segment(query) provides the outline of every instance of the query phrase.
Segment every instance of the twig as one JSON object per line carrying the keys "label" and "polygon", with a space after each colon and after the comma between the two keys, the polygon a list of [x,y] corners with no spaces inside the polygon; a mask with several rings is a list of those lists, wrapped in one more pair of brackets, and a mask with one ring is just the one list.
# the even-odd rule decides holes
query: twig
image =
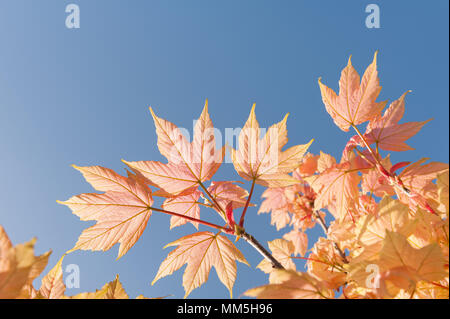
{"label": "twig", "polygon": [[[326,234],[328,234],[328,227],[322,217],[319,212],[315,210],[314,212],[315,216],[325,233]],[[344,253],[336,242],[333,242],[333,244],[336,250],[339,254],[345,263],[348,263],[345,253]]]}
{"label": "twig", "polygon": [[241,233],[242,238],[258,251],[260,254],[272,264],[273,268],[280,269],[285,269],[278,260],[277,260],[259,243],[253,236],[245,232]]}

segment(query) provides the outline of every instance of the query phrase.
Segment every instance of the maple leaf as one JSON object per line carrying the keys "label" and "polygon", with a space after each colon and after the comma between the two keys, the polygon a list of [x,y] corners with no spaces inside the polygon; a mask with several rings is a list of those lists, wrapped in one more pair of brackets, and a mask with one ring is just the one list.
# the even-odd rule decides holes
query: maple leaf
{"label": "maple leaf", "polygon": [[[57,263],[42,279],[41,286],[36,297],[38,299],[128,299],[129,297],[125,291],[119,279],[119,275],[117,275],[113,281],[107,283],[100,289],[98,289],[94,292],[84,292],[71,296],[65,295],[66,287],[63,278],[62,262],[65,255],[63,255]],[[146,299],[141,294],[137,299]]]}
{"label": "maple leaf", "polygon": [[13,247],[9,237],[6,232],[4,228],[0,225],[0,269],[3,270],[10,268],[11,260],[9,257],[10,251]]}
{"label": "maple leaf", "polygon": [[62,266],[63,256],[51,270],[42,278],[41,282],[41,286],[39,290],[39,298],[52,299],[59,299],[63,298],[65,293],[66,287],[63,281],[63,275]]}
{"label": "maple leaf", "polygon": [[360,84],[360,78],[356,70],[353,68],[350,57],[347,65],[342,71],[339,83],[339,96],[331,89],[321,83],[321,78],[318,80],[323,101],[327,111],[333,119],[335,124],[344,131],[348,131],[351,126],[361,124],[374,118],[379,114],[386,104],[386,102],[375,102],[381,89],[379,82],[376,62],[377,58],[377,53],[375,53],[373,61],[366,70]]}
{"label": "maple leaf", "polygon": [[279,210],[287,213],[288,209],[288,199],[285,193],[285,188],[279,187],[277,188],[267,188],[260,197],[264,198],[264,199],[259,208],[258,213],[267,213],[271,211],[275,211]]}
{"label": "maple leaf", "polygon": [[236,248],[232,242],[225,237],[218,234],[214,234],[210,232],[204,231],[183,237],[173,242],[166,245],[165,248],[171,246],[179,246],[168,254],[167,258],[162,262],[158,271],[152,283],[152,285],[158,280],[178,270],[185,264],[188,264],[183,275],[183,286],[185,290],[185,298],[195,289],[199,287],[207,281],[211,268],[214,266],[220,280],[229,290],[232,297],[232,290],[236,277],[237,270],[235,260],[237,260],[248,265],[248,263],[240,251]]}
{"label": "maple leaf", "polygon": [[304,177],[312,175],[317,171],[318,165],[318,161],[320,157],[320,155],[314,155],[310,153],[307,153],[304,157],[301,164],[300,165],[294,172],[294,174],[298,174],[300,178],[301,177]]}
{"label": "maple leaf", "polygon": [[401,202],[390,197],[384,197],[378,205],[378,215],[368,215],[362,218],[358,222],[359,230],[358,241],[367,246],[382,242],[384,239],[387,231],[397,232],[407,236],[411,234],[416,224],[409,218],[409,207],[401,203]]}
{"label": "maple leaf", "polygon": [[13,246],[4,228],[0,225],[0,299],[31,298],[30,291],[34,293],[32,286],[33,280],[39,276],[46,266],[51,252],[50,251],[38,256],[34,256],[34,246],[37,239],[33,239],[26,243]]}
{"label": "maple leaf", "polygon": [[351,162],[345,162],[340,164],[337,164],[327,169],[312,182],[311,186],[317,194],[314,204],[314,208],[317,210],[327,207],[336,219],[344,218],[347,216],[352,216],[352,212],[355,208],[355,200],[359,195],[359,190],[358,185],[360,181],[360,177],[358,174],[358,169],[354,169]]}
{"label": "maple leaf", "polygon": [[280,210],[275,210],[271,212],[271,225],[275,225],[276,229],[279,230],[287,226],[291,221],[291,217],[287,212]]}
{"label": "maple leaf", "polygon": [[307,268],[308,266],[308,272],[312,277],[322,281],[324,286],[330,289],[337,289],[345,284],[346,280],[346,274],[342,271],[331,264],[331,265],[326,262],[321,261],[320,256],[313,253],[308,256]]}
{"label": "maple leaf", "polygon": [[[443,252],[448,255],[448,220],[442,220],[438,215],[430,214],[429,212],[419,208],[415,212],[414,219],[415,227],[414,231],[408,238],[409,243],[415,247],[420,248],[432,242],[440,243],[443,248]],[[409,234],[403,234],[407,236]]]}
{"label": "maple leaf", "polygon": [[366,285],[367,276],[371,273],[367,269],[368,264],[377,266],[377,275],[375,278],[374,287],[377,287],[376,292],[378,298],[393,298],[398,294],[401,299],[402,288],[404,292],[409,291],[414,293],[416,284],[422,281],[433,282],[448,278],[448,266],[441,249],[438,244],[434,243],[428,244],[420,248],[415,248],[410,245],[410,239],[399,233],[387,230],[380,250],[378,245],[374,251],[372,245],[370,254],[365,254],[366,256],[371,255],[371,258],[355,258],[348,266],[348,279],[353,280],[362,286]]}
{"label": "maple leaf", "polygon": [[265,285],[248,290],[243,295],[254,297],[261,299],[328,299],[333,297],[333,293],[332,290],[325,288],[322,283],[306,273],[300,273],[293,270],[281,270],[275,269],[273,272],[274,280],[278,283]]}
{"label": "maple leaf", "polygon": [[[173,198],[169,198],[165,200],[162,206],[163,209],[177,213],[183,215],[192,217],[198,219],[200,218],[200,208],[198,202],[201,192],[196,189],[193,193],[186,195],[177,196]],[[170,229],[179,226],[186,224],[187,222],[191,222],[198,230],[198,223],[190,221],[184,218],[177,216],[172,216],[170,220]]]}
{"label": "maple leaf", "polygon": [[[220,207],[225,208],[231,201],[232,205],[232,208],[235,209],[246,205],[248,195],[249,195],[248,191],[230,181],[215,181],[208,187],[208,191],[216,201]],[[255,206],[255,204],[249,203],[249,206]],[[212,207],[219,212],[215,206]],[[209,203],[209,200],[205,200]]]}
{"label": "maple leaf", "polygon": [[[427,123],[432,119],[420,122],[407,122],[409,123],[398,124],[399,121],[403,116],[405,109],[405,95],[411,91],[407,91],[397,100],[391,103],[387,110],[384,112],[383,116],[378,116],[370,121],[367,127],[364,137],[367,143],[370,144],[376,143],[379,148],[390,151],[400,151],[413,150],[413,148],[406,144],[405,141],[413,136]],[[359,141],[359,145],[364,145],[360,139],[359,136],[354,137]]]}
{"label": "maple leaf", "polygon": [[216,145],[213,125],[208,112],[208,101],[206,100],[204,108],[199,119],[195,124],[193,141],[190,144],[179,128],[172,123],[156,116],[152,109],[150,108],[154,121],[158,138],[158,147],[161,154],[167,158],[168,162],[167,164],[155,161],[142,161],[132,162],[124,161],[132,170],[140,173],[146,178],[166,192],[173,195],[185,195],[193,192],[200,183],[210,179],[215,173],[222,163],[225,154],[224,147],[220,149],[216,149]]}
{"label": "maple leaf", "polygon": [[352,251],[355,245],[355,236],[356,236],[355,232],[356,228],[354,223],[349,223],[344,220],[333,220],[328,227],[327,235],[328,239],[340,244],[338,245],[342,249],[349,249],[349,251]]}
{"label": "maple leaf", "polygon": [[[291,257],[295,253],[295,248],[294,244],[290,241],[283,239],[276,239],[267,243],[270,249],[274,258],[286,269],[296,270],[296,266]],[[277,283],[277,278],[272,273],[274,269],[272,263],[266,259],[263,259],[256,268],[258,268],[264,272],[270,274],[269,279],[270,283]]]}
{"label": "maple leaf", "polygon": [[331,240],[320,237],[319,240],[313,245],[312,252],[308,257],[307,266],[309,275],[321,281],[324,286],[331,289],[336,289],[345,283],[346,275],[342,270],[342,265],[345,263],[343,258],[337,253],[335,245]]}
{"label": "maple leaf", "polygon": [[320,153],[317,164],[317,169],[319,173],[321,173],[327,169],[330,168],[336,164],[336,159],[332,156],[321,151],[320,152]]}
{"label": "maple leaf", "polygon": [[449,165],[445,163],[436,162],[432,162],[424,164],[429,158],[423,158],[418,161],[410,165],[403,170],[399,175],[399,177],[407,188],[414,191],[421,192],[432,180],[436,179],[439,174],[444,172],[449,169]]}
{"label": "maple leaf", "polygon": [[278,230],[288,225],[291,220],[289,213],[289,207],[291,202],[287,195],[289,187],[277,187],[273,188],[267,188],[263,193],[261,197],[265,200],[262,202],[258,211],[258,214],[265,213],[271,213],[271,225],[275,225]]}
{"label": "maple leaf", "polygon": [[105,284],[102,288],[97,290],[95,292],[91,292],[81,293],[67,298],[74,299],[130,299],[119,280],[119,276],[117,274],[114,280]]}
{"label": "maple leaf", "polygon": [[[415,282],[422,280],[428,281],[428,282],[441,280],[448,274],[448,267],[446,272],[445,259],[438,244],[433,243],[419,249],[413,248],[408,242],[407,238],[401,234],[387,230],[383,247],[380,253],[380,258],[379,263],[383,272],[395,270],[397,278],[400,272],[404,276]],[[402,288],[404,286],[400,281],[398,287]]]}
{"label": "maple leaf", "polygon": [[74,166],[96,190],[105,191],[102,195],[94,193],[77,195],[64,202],[58,202],[68,206],[75,215],[79,216],[82,221],[94,220],[98,222],[93,226],[88,228],[83,231],[74,247],[69,252],[77,250],[110,250],[116,243],[120,243],[118,258],[122,257],[137,241],[142,234],[152,213],[151,208],[153,201],[150,188],[134,175],[130,173],[128,177],[121,176],[112,170],[98,166],[84,167]]}
{"label": "maple leaf", "polygon": [[283,237],[285,239],[292,242],[294,246],[294,254],[304,256],[307,250],[308,244],[308,238],[306,234],[306,233],[294,229],[288,233],[284,234]]}
{"label": "maple leaf", "polygon": [[282,187],[292,185],[298,183],[298,180],[288,174],[297,168],[301,163],[303,156],[313,141],[312,139],[308,144],[294,146],[284,151],[281,150],[287,142],[287,130],[286,126],[287,114],[281,122],[271,126],[267,131],[264,137],[260,139],[261,131],[255,115],[255,103],[252,108],[248,119],[241,131],[238,138],[239,142],[239,150],[231,149],[231,156],[235,169],[242,178],[253,181],[258,184],[268,187]]}

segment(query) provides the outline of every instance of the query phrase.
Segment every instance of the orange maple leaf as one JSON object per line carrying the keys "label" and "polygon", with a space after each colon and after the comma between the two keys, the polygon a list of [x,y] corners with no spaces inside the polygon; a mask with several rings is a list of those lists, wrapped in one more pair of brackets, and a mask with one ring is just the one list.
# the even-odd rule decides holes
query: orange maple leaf
{"label": "orange maple leaf", "polygon": [[36,291],[32,285],[33,281],[39,276],[46,266],[51,252],[49,251],[37,257],[34,253],[34,246],[37,239],[33,239],[26,243],[13,246],[4,228],[0,224],[0,299],[31,298],[35,297]]}
{"label": "orange maple leaf", "polygon": [[311,184],[311,186],[317,194],[314,205],[314,209],[328,208],[337,220],[348,216],[352,217],[352,212],[355,208],[355,201],[359,196],[359,190],[358,185],[360,181],[360,177],[358,174],[358,169],[354,169],[351,162],[345,162],[340,164],[336,164],[322,172]]}
{"label": "orange maple leaf", "polygon": [[303,156],[313,141],[312,139],[308,144],[294,146],[284,151],[281,150],[287,142],[286,115],[282,121],[271,126],[267,131],[264,137],[260,139],[260,128],[254,112],[255,105],[253,105],[248,119],[241,131],[239,135],[239,150],[231,149],[231,156],[235,169],[241,177],[267,187],[282,187],[292,185],[299,181],[288,174],[293,171],[300,165]]}
{"label": "orange maple leaf", "polygon": [[322,283],[306,273],[302,273],[291,270],[274,270],[272,274],[274,279],[277,283],[270,284],[258,287],[248,290],[244,293],[247,296],[256,297],[260,299],[328,299],[333,297],[333,291],[324,287]]}
{"label": "orange maple leaf", "polygon": [[142,161],[132,162],[124,161],[132,170],[140,173],[154,184],[173,196],[189,194],[194,191],[204,181],[211,179],[222,163],[225,154],[224,147],[220,149],[216,149],[216,145],[213,125],[208,112],[208,101],[206,100],[205,105],[199,120],[195,123],[193,141],[189,143],[178,127],[172,123],[156,116],[152,109],[150,108],[155,123],[158,140],[158,147],[162,155],[166,157],[169,162],[166,164],[155,161]]}
{"label": "orange maple leaf", "polygon": [[[410,122],[401,124],[397,124],[403,116],[405,109],[405,96],[409,91],[403,94],[399,99],[391,103],[382,116],[378,116],[370,121],[367,127],[364,137],[366,141],[369,145],[375,143],[380,149],[391,151],[401,151],[412,150],[413,148],[406,144],[405,141],[413,136],[427,123],[432,119],[420,122]],[[364,144],[357,135],[355,139],[359,141],[359,145],[363,146]]]}
{"label": "orange maple leaf", "polygon": [[379,114],[386,104],[386,102],[375,102],[381,89],[379,82],[376,61],[377,53],[375,53],[373,61],[366,70],[361,81],[357,71],[353,68],[350,57],[347,65],[342,71],[339,86],[340,90],[338,95],[331,89],[321,83],[321,78],[318,80],[322,96],[322,99],[327,111],[333,119],[336,125],[344,131],[348,131],[351,126],[361,124],[374,118]]}
{"label": "orange maple leaf", "polygon": [[64,202],[58,202],[68,206],[75,215],[79,216],[81,220],[94,220],[98,222],[93,226],[88,228],[83,231],[74,247],[69,252],[76,250],[110,250],[117,242],[121,244],[119,249],[118,258],[122,257],[137,241],[142,234],[152,213],[151,206],[153,202],[150,188],[134,175],[130,173],[128,177],[121,176],[112,170],[98,166],[84,167],[73,166],[82,173],[87,181],[97,190],[106,192],[102,194],[93,193],[77,195]]}
{"label": "orange maple leaf", "polygon": [[183,277],[183,284],[185,291],[185,298],[194,290],[207,281],[211,268],[214,266],[221,282],[227,287],[232,295],[232,290],[236,277],[237,270],[235,260],[237,260],[248,265],[248,263],[240,251],[236,248],[232,242],[225,237],[220,235],[205,231],[186,236],[166,245],[165,247],[174,246],[179,246],[169,253],[166,259],[162,262],[158,271],[152,283],[153,284],[158,280],[176,271],[185,264],[187,264]]}

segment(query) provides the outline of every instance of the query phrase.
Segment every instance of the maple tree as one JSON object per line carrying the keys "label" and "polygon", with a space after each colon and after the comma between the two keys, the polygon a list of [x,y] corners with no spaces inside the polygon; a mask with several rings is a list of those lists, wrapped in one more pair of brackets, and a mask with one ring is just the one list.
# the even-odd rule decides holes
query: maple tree
{"label": "maple tree", "polygon": [[[247,290],[244,295],[264,298],[449,298],[448,256],[449,240],[449,164],[434,162],[427,163],[426,157],[415,162],[391,163],[390,156],[381,151],[399,152],[413,149],[405,142],[417,133],[428,121],[399,123],[405,111],[406,92],[385,109],[387,101],[377,101],[381,89],[377,68],[377,53],[374,58],[361,78],[349,60],[341,75],[338,94],[319,80],[319,87],[326,110],[339,128],[346,132],[353,130],[356,135],[350,137],[339,160],[323,152],[317,155],[306,152],[313,141],[283,149],[287,142],[287,117],[269,127],[263,137],[257,120],[254,105],[239,135],[237,149],[229,147],[232,163],[239,177],[252,183],[248,191],[234,177],[224,181],[213,180],[224,159],[226,148],[217,146],[207,101],[195,126],[193,140],[189,142],[176,125],[159,117],[150,109],[156,128],[158,150],[168,161],[122,161],[128,166],[127,175],[123,176],[110,169],[98,166],[83,167],[75,166],[98,193],[85,193],[61,202],[83,221],[96,221],[95,225],[84,230],[73,247],[66,254],[78,250],[106,251],[119,244],[118,258],[122,258],[138,240],[154,212],[170,215],[170,229],[191,223],[197,231],[169,243],[165,247],[175,247],[161,264],[152,284],[185,266],[182,283],[186,297],[207,281],[213,266],[220,280],[231,293],[237,277],[237,261],[249,265],[244,256],[230,239],[243,239],[259,252],[263,259],[256,267],[268,275],[268,284]],[[34,256],[34,241],[13,247],[4,230],[0,227],[0,298],[129,298],[117,277],[99,290],[69,297],[65,295],[62,268],[63,257],[43,278],[39,289],[35,289],[32,283],[46,267],[50,253]],[[265,188],[257,213],[270,213],[272,224],[279,230],[292,226],[290,231],[268,243],[268,249],[250,234],[244,226],[248,208],[256,205],[251,202],[256,184]],[[321,227],[324,234],[309,248],[307,230]],[[224,222],[220,225],[207,221],[201,211],[205,209],[215,211]],[[306,260],[306,272],[296,270],[296,259]],[[163,197],[162,207],[155,207],[153,197]],[[199,231],[199,225],[207,226],[214,231]],[[327,225],[325,218],[328,214],[333,220]],[[366,124],[364,134],[359,125]]]}

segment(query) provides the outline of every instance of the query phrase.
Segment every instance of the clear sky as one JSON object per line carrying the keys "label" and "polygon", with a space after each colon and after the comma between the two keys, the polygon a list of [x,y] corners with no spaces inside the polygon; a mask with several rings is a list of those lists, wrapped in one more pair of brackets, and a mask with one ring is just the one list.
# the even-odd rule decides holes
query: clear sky
{"label": "clear sky", "polygon": [[[69,209],[55,202],[77,194],[94,191],[70,165],[103,165],[124,174],[124,164],[119,160],[163,160],[156,147],[156,137],[148,106],[152,106],[158,115],[190,130],[194,119],[198,118],[207,97],[213,124],[220,129],[242,127],[254,102],[260,126],[266,127],[282,118],[288,112],[289,147],[316,138],[310,149],[314,154],[324,150],[339,158],[350,133],[341,132],[333,123],[322,104],[317,79],[321,75],[324,83],[336,89],[340,73],[350,55],[360,75],[371,61],[375,51],[379,50],[378,62],[382,88],[380,100],[394,100],[407,90],[414,91],[406,97],[406,113],[403,121],[420,121],[434,117],[409,143],[417,150],[391,155],[394,162],[429,157],[437,161],[449,162],[449,83],[448,0],[422,1],[274,1],[250,0],[209,1],[41,0],[2,0],[0,5],[0,221],[15,244],[27,241],[35,235],[38,239],[36,249],[38,253],[54,249],[46,273],[65,251],[72,248],[82,230],[94,223],[80,221]],[[131,298],[141,294],[150,297],[172,295],[177,298],[183,297],[182,270],[151,285],[160,263],[171,249],[161,249],[166,244],[195,230],[189,225],[168,231],[169,217],[155,212],[140,240],[124,257],[116,262],[117,246],[107,252],[76,252],[67,256],[64,263],[80,265],[81,289],[68,289],[69,294],[95,290],[118,274]],[[238,297],[248,288],[267,283],[267,276],[254,268],[262,258],[241,239],[237,244],[253,268],[239,264],[234,296]],[[258,215],[253,207],[247,214],[246,229],[263,243],[282,236],[271,226],[269,214]],[[208,283],[191,293],[191,298],[228,298],[228,292],[212,270]],[[81,29],[67,29],[65,8],[68,3],[78,4],[81,12]],[[379,4],[381,29],[369,29],[365,27],[366,7],[369,3]],[[223,164],[216,179],[239,179],[231,164]],[[312,244],[321,232],[315,230],[308,233]],[[263,188],[257,187],[254,202],[258,202]],[[304,269],[300,261],[297,269]]]}

